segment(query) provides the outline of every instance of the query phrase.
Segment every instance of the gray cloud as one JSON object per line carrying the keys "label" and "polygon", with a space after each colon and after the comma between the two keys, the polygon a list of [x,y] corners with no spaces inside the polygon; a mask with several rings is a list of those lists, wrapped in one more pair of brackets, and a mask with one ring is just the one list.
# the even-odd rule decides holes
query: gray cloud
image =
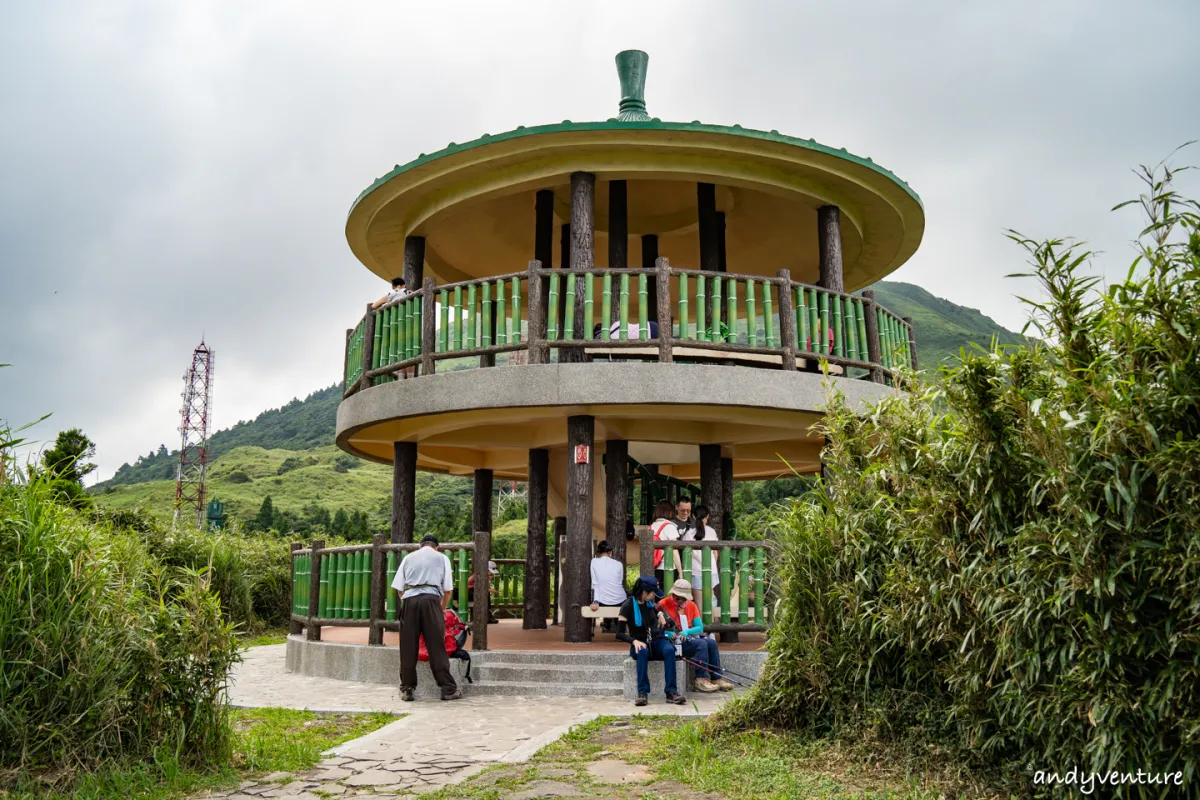
{"label": "gray cloud", "polygon": [[174,446],[180,380],[190,350],[203,334],[218,353],[215,422],[221,428],[333,381],[341,372],[340,334],[381,287],[350,255],[341,230],[350,202],[372,179],[421,152],[523,124],[609,117],[618,98],[612,55],[636,46],[651,53],[648,103],[655,116],[777,129],[870,156],[910,182],[925,202],[928,221],[923,249],[895,275],[1019,329],[1026,315],[1012,294],[1027,287],[1001,277],[1022,267],[1020,252],[1001,235],[1010,226],[1035,236],[1078,235],[1106,252],[1097,265],[1109,276],[1122,275],[1133,255],[1126,242],[1135,220],[1106,210],[1140,189],[1129,167],[1157,159],[1200,132],[1200,112],[1189,92],[1200,57],[1174,34],[1200,29],[1200,6],[1192,2],[1102,3],[1066,0],[1008,4],[778,3],[573,4],[191,3],[36,2],[9,9],[0,37],[0,357],[17,366],[0,371],[0,415],[16,422],[54,411],[37,436],[80,425],[98,440],[102,475],[162,442]]}

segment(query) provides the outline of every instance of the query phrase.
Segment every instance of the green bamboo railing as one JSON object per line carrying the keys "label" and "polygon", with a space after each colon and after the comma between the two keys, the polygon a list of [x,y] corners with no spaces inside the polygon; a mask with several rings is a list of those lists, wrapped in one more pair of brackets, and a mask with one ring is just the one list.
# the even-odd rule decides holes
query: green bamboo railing
{"label": "green bamboo railing", "polygon": [[[663,585],[669,587],[678,577],[692,582],[694,563],[693,556],[698,550],[700,554],[702,590],[705,601],[700,604],[703,623],[714,630],[740,630],[745,631],[766,630],[771,624],[771,600],[767,576],[767,553],[770,546],[766,541],[678,542],[654,542],[647,529],[641,533],[642,541],[641,569],[644,575],[653,569],[654,554],[661,550],[664,554],[660,568],[663,573]],[[714,613],[712,599],[714,585],[718,595],[718,613]],[[716,553],[718,566],[715,575],[712,568],[713,558]]]}
{"label": "green bamboo railing", "polygon": [[[673,318],[667,348],[707,344],[711,348],[781,355],[786,348],[797,357],[827,360],[846,369],[882,369],[886,372],[912,363],[911,327],[892,313],[859,297],[790,281],[785,275],[771,277],[676,269],[662,264],[654,269],[541,269],[446,285],[434,289],[432,357],[437,359],[525,350],[537,341],[551,349],[594,346],[637,346],[650,340],[650,324],[658,320],[659,308],[650,308],[650,288],[665,269],[672,296],[669,305]],[[365,342],[365,319],[347,337],[344,393],[348,396],[360,386],[364,352],[370,346],[369,383],[379,384],[430,355],[423,350],[423,288],[375,312],[372,342]],[[536,272],[547,296],[541,335],[529,329],[528,282]],[[869,362],[867,313],[877,315],[880,363]],[[780,309],[790,306],[793,317],[786,326],[779,318]],[[581,325],[577,325],[576,303],[582,307]],[[788,303],[782,302],[780,292],[788,292]],[[793,341],[782,341],[786,332]]]}

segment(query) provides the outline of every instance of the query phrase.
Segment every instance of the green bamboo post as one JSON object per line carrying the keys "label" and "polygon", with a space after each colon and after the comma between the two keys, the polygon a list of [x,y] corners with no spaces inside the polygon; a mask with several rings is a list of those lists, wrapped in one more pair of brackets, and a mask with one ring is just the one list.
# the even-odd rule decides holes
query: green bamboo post
{"label": "green bamboo post", "polygon": [[842,315],[840,299],[840,295],[830,295],[831,315],[834,335],[833,354],[839,357],[844,357],[844,330],[842,322]]}
{"label": "green bamboo post", "polygon": [[740,547],[738,551],[739,573],[739,614],[738,619],[741,624],[749,620],[750,569],[750,548]]}
{"label": "green bamboo post", "polygon": [[300,556],[293,556],[291,564],[292,594],[292,605],[291,614],[297,614],[299,605],[300,567]]}
{"label": "green bamboo post", "polygon": [[575,338],[575,332],[574,328],[575,318],[575,308],[577,289],[577,276],[574,272],[567,274],[566,281],[566,296],[564,316],[562,323],[564,340],[571,340]]}
{"label": "green bamboo post", "polygon": [[721,279],[713,275],[710,286],[711,292],[710,298],[709,341],[718,342],[725,340],[720,330],[721,325],[722,291]]}
{"label": "green bamboo post", "polygon": [[440,325],[438,331],[438,353],[445,353],[445,351],[450,349],[450,306],[448,301],[450,298],[448,291],[441,289],[438,294],[438,315]]}
{"label": "green bamboo post", "polygon": [[670,586],[674,583],[675,577],[674,563],[675,561],[675,551],[668,549],[663,549],[663,560],[662,565],[664,574],[663,591],[668,591]]}
{"label": "green bamboo post", "polygon": [[[639,339],[646,342],[649,338],[648,311],[648,276],[644,273],[638,275],[638,317]],[[660,336],[670,334],[660,331]]]}
{"label": "green bamboo post", "polygon": [[[469,564],[467,549],[459,549],[458,554],[458,603],[460,611],[469,609],[468,596]],[[487,584],[477,578],[476,591],[487,591]],[[465,621],[470,619],[469,611],[462,614]]]}
{"label": "green bamboo post", "polygon": [[408,318],[409,310],[409,304],[405,301],[401,301],[397,306],[397,359],[405,359],[409,346],[410,330],[410,326]]}
{"label": "green bamboo post", "polygon": [[559,275],[557,271],[552,271],[549,278],[548,307],[547,340],[554,341],[558,339],[558,329],[559,305],[558,301],[559,289]]}
{"label": "green bamboo post", "polygon": [[679,299],[678,304],[679,326],[678,338],[683,339],[691,339],[689,322],[688,277],[686,274],[679,274]]}
{"label": "green bamboo post", "polygon": [[397,569],[396,560],[396,554],[393,552],[388,552],[386,556],[386,573],[385,571],[387,585],[385,588],[385,619],[392,622],[396,619],[395,592],[391,587]]}
{"label": "green bamboo post", "polygon": [[863,303],[861,299],[855,298],[853,302],[855,310],[856,323],[858,334],[858,340],[860,344],[860,360],[865,361],[869,361],[869,355]]}
{"label": "green bamboo post", "polygon": [[619,322],[618,339],[625,342],[628,338],[629,298],[629,274],[621,274],[620,280],[619,301]]}
{"label": "green bamboo post", "polygon": [[343,616],[345,584],[344,575],[344,553],[337,553],[334,557],[334,605],[332,609],[332,618],[341,619]]}
{"label": "green bamboo post", "polygon": [[496,335],[494,344],[503,345],[508,343],[508,332],[510,324],[507,313],[506,281],[502,278],[496,280]]}
{"label": "green bamboo post", "polygon": [[360,606],[361,584],[361,561],[359,552],[355,551],[349,554],[350,590],[347,603],[348,609],[347,618],[352,619],[358,619],[361,610]]}
{"label": "green bamboo post", "polygon": [[476,314],[477,292],[477,284],[471,283],[467,289],[467,320],[464,341],[464,347],[469,350],[476,348]]}
{"label": "green bamboo post", "polygon": [[463,320],[462,313],[463,295],[461,286],[456,286],[453,290],[453,315],[453,350],[457,351],[463,349]]}
{"label": "green bamboo post", "polygon": [[377,313],[377,330],[380,334],[380,345],[379,366],[384,367],[391,363],[390,350],[391,307],[387,307],[380,309]]}
{"label": "green bamboo post", "polygon": [[601,321],[601,330],[600,339],[603,341],[610,341],[610,331],[612,315],[612,275],[606,272],[602,278],[602,298]]}
{"label": "green bamboo post", "polygon": [[703,624],[708,625],[712,623],[712,560],[710,547],[704,545],[701,549],[701,558],[702,564],[701,573],[702,595],[701,611]]}
{"label": "green bamboo post", "polygon": [[719,583],[720,597],[721,620],[722,624],[730,624],[730,606],[731,590],[730,586],[731,578],[730,547],[721,548],[719,565],[720,577]]}
{"label": "green bamboo post", "polygon": [[[382,340],[383,326],[377,323],[374,328],[373,347],[371,365],[372,370],[379,368],[382,356]],[[380,315],[376,311],[377,322]]]}
{"label": "green bamboo post", "polygon": [[886,368],[890,368],[890,351],[888,347],[886,328],[886,315],[876,306],[877,329],[880,340],[881,365]]}
{"label": "green bamboo post", "polygon": [[755,547],[754,557],[755,611],[754,615],[756,624],[765,625],[765,612],[766,598],[764,578],[765,572],[765,551],[763,547]]}
{"label": "green bamboo post", "polygon": [[808,305],[809,317],[810,352],[817,354],[821,354],[821,342],[823,338],[823,333],[820,329],[820,319],[818,305],[818,297],[817,290],[813,289],[809,289],[809,301]]}
{"label": "green bamboo post", "polygon": [[321,619],[329,618],[330,584],[330,578],[331,574],[330,563],[331,559],[327,557],[320,558],[320,573],[321,571],[318,609],[318,615]]}
{"label": "green bamboo post", "polygon": [[853,303],[851,299],[847,297],[841,297],[841,303],[843,314],[843,321],[845,328],[845,343],[846,357],[853,360],[858,360],[858,350],[856,324],[853,309]]}
{"label": "green bamboo post", "polygon": [[776,334],[774,320],[774,314],[772,292],[773,285],[771,281],[764,281],[762,285],[763,302],[764,328],[767,346],[775,348],[782,346]]}
{"label": "green bamboo post", "polygon": [[709,341],[706,316],[707,308],[706,303],[707,299],[706,292],[706,279],[704,275],[697,276],[696,293],[696,314],[697,318],[696,327],[696,341]]}
{"label": "green bamboo post", "polygon": [[399,305],[391,306],[391,318],[389,321],[389,341],[388,345],[389,363],[394,363],[402,359],[402,353],[397,345],[400,338],[401,316],[402,309]]}
{"label": "green bamboo post", "polygon": [[338,601],[339,577],[337,558],[337,554],[331,554],[322,559],[329,562],[329,597],[327,603],[327,618],[337,618]]}
{"label": "green bamboo post", "polygon": [[[682,550],[681,577],[691,583],[692,575],[692,547],[687,547]],[[664,587],[665,590],[670,587]]]}
{"label": "green bamboo post", "polygon": [[520,343],[522,339],[521,314],[521,293],[520,286],[522,278],[518,277],[512,278],[511,303],[510,311],[512,323],[511,329],[509,335],[509,342],[512,344]]}
{"label": "green bamboo post", "polygon": [[819,296],[819,310],[821,334],[821,348],[820,352],[825,355],[834,355],[834,350],[830,343],[830,336],[833,328],[831,311],[830,306],[830,295],[826,292],[821,292]]}
{"label": "green bamboo post", "polygon": [[409,337],[409,341],[410,345],[408,354],[408,358],[413,358],[421,355],[421,334],[422,328],[421,324],[422,304],[420,300],[415,298],[408,301],[412,310]]}
{"label": "green bamboo post", "polygon": [[738,336],[737,303],[737,281],[733,278],[727,278],[727,320],[726,343],[736,343]]}
{"label": "green bamboo post", "polygon": [[581,338],[590,339],[594,328],[594,275],[588,273],[583,276],[584,284],[584,295],[585,297],[584,306],[585,329],[581,332]]}
{"label": "green bamboo post", "polygon": [[492,346],[492,313],[491,292],[492,286],[490,281],[485,281],[482,286],[481,328],[479,336],[480,347],[488,347]]}
{"label": "green bamboo post", "polygon": [[756,295],[755,291],[756,285],[753,279],[745,279],[746,303],[747,327],[747,341],[750,346],[757,346],[758,339],[757,330],[757,318]]}
{"label": "green bamboo post", "polygon": [[370,574],[371,570],[370,565],[370,551],[361,551],[359,554],[359,576],[360,574],[358,601],[358,619],[367,619],[369,608]]}
{"label": "green bamboo post", "polygon": [[809,351],[809,323],[807,303],[807,291],[803,288],[796,288],[795,293],[795,310],[797,319],[796,326],[798,340],[797,345],[797,351]]}

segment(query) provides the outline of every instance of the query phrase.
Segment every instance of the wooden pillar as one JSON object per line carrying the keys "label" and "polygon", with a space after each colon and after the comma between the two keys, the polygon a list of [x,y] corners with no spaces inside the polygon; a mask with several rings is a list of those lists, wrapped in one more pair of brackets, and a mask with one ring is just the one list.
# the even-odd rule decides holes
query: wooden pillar
{"label": "wooden pillar", "polygon": [[[298,635],[305,629],[305,623],[294,618],[296,611],[295,607],[297,602],[293,599],[293,608],[289,617],[289,635]],[[290,547],[292,565],[293,583],[295,580],[295,552],[303,548],[302,542],[291,542]],[[298,592],[297,587],[294,586],[293,597]],[[310,557],[310,563],[315,561],[315,557]],[[0,469],[4,469],[1,464]]]}
{"label": "wooden pillar", "polygon": [[908,338],[911,354],[911,366],[914,372],[919,370],[917,352],[917,345],[915,339],[915,332],[912,317],[905,317],[901,319],[908,326]]}
{"label": "wooden pillar", "polygon": [[565,555],[564,548],[567,522],[566,517],[558,516],[553,519],[551,532],[554,543],[553,564],[551,579],[555,587],[555,595],[553,625],[560,625],[565,617],[564,608],[563,585],[563,564]]}
{"label": "wooden pillar", "polygon": [[529,263],[527,274],[528,314],[528,332],[527,343],[529,364],[544,364],[548,362],[548,346],[546,342],[547,325],[548,285],[543,279],[542,269],[545,262],[534,260]]}
{"label": "wooden pillar", "polygon": [[393,483],[392,488],[391,543],[407,544],[412,542],[415,522],[415,484],[417,453],[417,444],[410,442],[395,442],[393,446]]}
{"label": "wooden pillar", "polygon": [[433,277],[424,278],[422,287],[421,346],[421,359],[420,374],[425,375],[431,375],[435,372],[436,328],[436,283]]}
{"label": "wooden pillar", "polygon": [[[720,458],[722,502],[723,515],[728,515],[732,520],[734,491],[733,458]],[[721,539],[733,539],[734,530],[730,530],[728,525],[723,524],[718,533]]]}
{"label": "wooden pillar", "polygon": [[[595,175],[587,172],[574,172],[571,176],[570,265],[572,269],[590,269],[595,266],[594,247],[595,201]],[[578,281],[574,309],[566,309],[566,313],[574,315],[574,330],[580,339],[591,333],[584,330],[586,301],[583,283]],[[560,361],[579,362],[586,360],[586,356],[582,348],[569,348],[560,354]]]}
{"label": "wooden pillar", "polygon": [[700,472],[701,501],[710,511],[709,523],[717,533],[718,538],[724,539],[723,511],[724,493],[722,489],[721,448],[719,444],[700,445]]}
{"label": "wooden pillar", "polygon": [[[654,269],[659,257],[658,236],[654,234],[644,234],[641,238],[641,269]],[[652,310],[657,308],[658,298],[657,283],[651,279],[648,284],[648,308]]]}
{"label": "wooden pillar", "polygon": [[723,273],[727,271],[726,242],[726,217],[724,212],[715,212],[717,257],[718,271]]}
{"label": "wooden pillar", "polygon": [[590,626],[581,615],[581,608],[590,603],[590,562],[592,555],[592,502],[594,450],[594,417],[586,415],[568,416],[567,429],[568,433],[566,567],[563,584],[565,607],[565,642],[590,642]]}
{"label": "wooden pillar", "polygon": [[472,532],[488,531],[489,535],[492,530],[492,508],[494,481],[493,471],[489,469],[475,469],[474,474],[472,505]]}
{"label": "wooden pillar", "polygon": [[549,581],[547,574],[546,543],[548,477],[549,453],[544,449],[530,449],[528,458],[527,501],[528,508],[523,618],[522,629],[545,629]]}
{"label": "wooden pillar", "polygon": [[818,209],[819,280],[818,285],[823,288],[838,292],[844,292],[842,242],[840,231],[840,211],[837,206],[825,205]]}
{"label": "wooden pillar", "polygon": [[[553,264],[554,200],[553,190],[544,189],[538,191],[535,196],[535,230],[533,259],[545,268],[551,268]],[[547,307],[549,287],[547,282],[541,282],[538,294],[543,315]],[[527,288],[527,292],[534,291],[531,283]],[[529,302],[532,309],[533,302],[531,294]],[[539,363],[532,360],[528,363]]]}
{"label": "wooden pillar", "polygon": [[[875,292],[871,290],[862,291],[864,317],[867,342],[867,360],[875,365],[879,365],[881,361],[881,350],[879,337],[876,300]],[[876,383],[884,383],[882,371],[877,367],[871,367],[868,374],[870,381]]]}
{"label": "wooden pillar", "polygon": [[[559,268],[565,270],[571,267],[571,234],[570,223],[561,225],[560,240],[560,251]],[[561,337],[564,326],[566,310],[566,289],[565,285],[566,277],[562,276],[560,280],[558,295],[558,335]],[[548,284],[545,290],[548,298]]]}
{"label": "wooden pillar", "polygon": [[605,459],[606,513],[606,540],[613,550],[612,557],[624,563],[626,556],[626,540],[625,535],[628,510],[628,441],[613,439],[606,442]]}
{"label": "wooden pillar", "polygon": [[[473,533],[473,573],[476,577],[472,613],[471,632],[472,636],[471,651],[487,651],[488,618],[488,609],[489,594],[488,587],[488,562],[491,556],[491,527],[486,530],[478,530]],[[478,484],[479,472],[487,472],[490,476],[491,470],[476,470],[476,483]]]}
{"label": "wooden pillar", "polygon": [[407,236],[405,240],[403,262],[403,274],[406,288],[410,291],[415,291],[423,285],[424,280],[425,238],[420,236]]}
{"label": "wooden pillar", "polygon": [[371,577],[369,585],[369,645],[383,645],[383,624],[385,620],[385,605],[387,586],[386,554],[381,548],[387,541],[387,537],[376,533],[372,538],[371,561]]}
{"label": "wooden pillar", "polygon": [[657,322],[659,331],[658,341],[659,357],[659,363],[673,363],[673,328],[669,268],[669,264],[667,258],[658,258],[655,267],[655,273],[650,282],[656,286],[655,303],[650,310]]}
{"label": "wooden pillar", "polygon": [[786,269],[781,269],[777,271],[779,331],[782,354],[782,370],[787,371],[795,371],[797,363],[796,354],[797,333],[793,302],[793,295],[790,271]]}
{"label": "wooden pillar", "polygon": [[[627,200],[627,183],[623,180],[615,180],[609,182],[608,269],[624,269],[628,267],[628,223]],[[619,303],[611,303],[610,320],[602,320],[602,324],[609,326],[619,320]]]}
{"label": "wooden pillar", "polygon": [[708,183],[697,183],[697,189],[700,259],[699,269],[713,273],[719,269],[718,237],[715,198],[715,185]]}
{"label": "wooden pillar", "polygon": [[311,560],[310,583],[308,597],[308,615],[309,621],[306,627],[306,641],[319,641],[321,637],[321,628],[315,622],[319,615],[320,582],[321,560],[320,550],[324,548],[325,543],[323,539],[316,539],[311,542]]}

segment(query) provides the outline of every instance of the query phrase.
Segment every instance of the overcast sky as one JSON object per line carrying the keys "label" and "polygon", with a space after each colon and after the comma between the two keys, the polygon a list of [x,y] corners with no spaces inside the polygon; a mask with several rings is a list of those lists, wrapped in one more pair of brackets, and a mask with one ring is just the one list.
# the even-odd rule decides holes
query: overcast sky
{"label": "overcast sky", "polygon": [[[182,372],[202,335],[217,352],[214,421],[219,429],[340,379],[343,331],[384,288],[349,252],[342,228],[351,202],[373,179],[422,152],[522,125],[613,117],[619,97],[613,55],[635,47],[651,53],[647,97],[652,116],[781,130],[872,158],[910,183],[924,201],[928,224],[919,253],[894,275],[1019,330],[1027,315],[1012,294],[1033,289],[1002,277],[1023,267],[1021,252],[1002,235],[1010,226],[1034,237],[1076,236],[1104,251],[1096,269],[1118,277],[1132,260],[1133,214],[1107,210],[1140,191],[1131,166],[1156,162],[1200,131],[1195,78],[1200,72],[1200,2],[1041,0],[1034,2],[668,2],[642,3],[151,2],[6,2],[0,45],[0,363],[0,417],[16,424],[52,411],[34,435],[45,442],[62,429],[79,426],[98,442],[99,478],[163,443],[176,448]],[[1200,163],[1200,145],[1180,160]]]}

